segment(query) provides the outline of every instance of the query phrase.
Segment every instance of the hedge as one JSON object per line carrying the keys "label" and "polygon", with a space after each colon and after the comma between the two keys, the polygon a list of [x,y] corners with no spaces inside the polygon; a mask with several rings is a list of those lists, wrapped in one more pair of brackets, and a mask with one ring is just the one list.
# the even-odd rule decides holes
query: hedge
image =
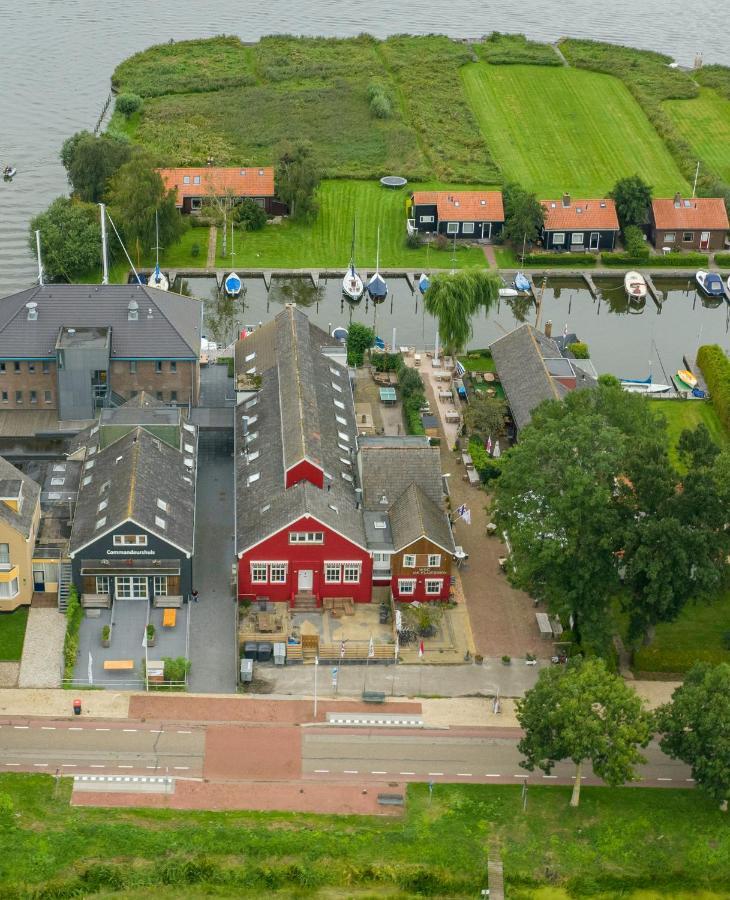
{"label": "hedge", "polygon": [[730,360],[721,347],[716,345],[704,345],[699,348],[697,355],[697,363],[703,375],[708,387],[712,402],[720,419],[726,428],[730,429]]}
{"label": "hedge", "polygon": [[720,649],[691,649],[661,648],[647,646],[634,651],[632,668],[634,672],[653,673],[674,673],[678,674],[688,671],[696,662],[701,661],[716,665],[727,661],[727,651]]}
{"label": "hedge", "polygon": [[76,588],[72,585],[69,592],[66,614],[67,623],[63,649],[64,665],[64,681],[73,681],[74,669],[78,652],[79,640],[79,631],[83,613]]}
{"label": "hedge", "polygon": [[730,267],[730,253],[716,253],[714,257],[715,264],[720,267],[726,268]]}
{"label": "hedge", "polygon": [[642,268],[689,267],[704,266],[708,265],[708,255],[699,253],[672,253],[665,255],[649,257],[637,257],[621,252],[602,252],[601,257],[601,263],[608,266],[625,267],[633,266]]}
{"label": "hedge", "polygon": [[574,253],[566,252],[562,253],[540,252],[526,254],[524,258],[524,263],[526,267],[572,266],[584,266],[588,265],[593,266],[596,262],[596,255],[589,253]]}

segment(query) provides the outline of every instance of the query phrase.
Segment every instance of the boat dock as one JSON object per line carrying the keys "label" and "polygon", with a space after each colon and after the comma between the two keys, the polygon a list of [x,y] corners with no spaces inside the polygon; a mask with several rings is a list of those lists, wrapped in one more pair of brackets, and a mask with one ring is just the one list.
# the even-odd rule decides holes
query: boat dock
{"label": "boat dock", "polygon": [[663,292],[656,288],[651,275],[647,273],[644,276],[648,291],[658,308],[661,308],[664,298]]}
{"label": "boat dock", "polygon": [[692,373],[697,379],[697,388],[698,388],[707,394],[709,393],[704,377],[696,361],[696,355],[691,353],[683,354],[683,361],[686,369]]}
{"label": "boat dock", "polygon": [[594,299],[600,299],[601,294],[595,283],[591,274],[585,271],[581,273],[584,280],[590,292]]}

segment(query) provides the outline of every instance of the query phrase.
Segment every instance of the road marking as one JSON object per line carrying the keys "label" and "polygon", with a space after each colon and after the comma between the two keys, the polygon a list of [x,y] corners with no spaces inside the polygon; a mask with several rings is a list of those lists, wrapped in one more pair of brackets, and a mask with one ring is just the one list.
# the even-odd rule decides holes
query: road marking
{"label": "road marking", "polygon": [[444,773],[440,772],[430,772],[428,773],[429,777],[436,777],[440,776],[443,777]]}
{"label": "road marking", "polygon": [[494,778],[499,777],[501,777],[499,773],[486,773],[484,777]]}
{"label": "road marking", "polygon": [[358,774],[358,770],[344,770],[344,774]]}
{"label": "road marking", "polygon": [[146,769],[155,770],[157,769],[157,766],[151,765],[153,766],[146,766]]}
{"label": "road marking", "polygon": [[192,731],[188,730],[178,730],[177,733],[180,734],[192,734]]}
{"label": "road marking", "polygon": [[25,730],[29,729],[29,726],[25,725],[14,725],[13,728],[19,730]]}
{"label": "road marking", "polygon": [[98,727],[94,729],[97,731],[102,731],[107,732],[111,730],[110,728]]}
{"label": "road marking", "polygon": [[18,766],[21,764],[19,763],[7,763],[7,762],[3,765],[8,766]]}
{"label": "road marking", "polygon": [[41,730],[56,730],[56,727],[54,726],[41,726]]}
{"label": "road marking", "polygon": [[119,763],[118,768],[125,769],[132,769],[133,767],[132,765],[120,764]]}
{"label": "road marking", "polygon": [[559,776],[551,774],[550,774],[544,774],[541,776],[545,779],[555,779]]}
{"label": "road marking", "polygon": [[688,782],[694,783],[695,780],[692,778],[686,778],[685,781]]}
{"label": "road marking", "polygon": [[188,770],[191,768],[188,766],[174,766],[173,768],[176,770]]}
{"label": "road marking", "polygon": [[457,777],[473,777],[473,774],[471,773],[457,773]]}
{"label": "road marking", "polygon": [[77,767],[77,764],[62,764],[62,767]]}
{"label": "road marking", "polygon": [[320,769],[316,769],[315,771],[314,769],[314,773],[324,774],[329,773],[329,770]]}
{"label": "road marking", "polygon": [[68,731],[80,731],[85,730],[81,727],[69,727]]}
{"label": "road marking", "polygon": [[672,778],[666,777],[658,777],[657,780],[660,781],[672,781]]}
{"label": "road marking", "polygon": [[399,774],[403,776],[414,776],[415,774],[415,772],[400,772]]}
{"label": "road marking", "polygon": [[90,767],[93,768],[103,768],[106,766],[102,764],[91,764]]}
{"label": "road marking", "polygon": [[160,734],[158,733],[163,733],[163,730],[161,729],[152,729],[151,728],[150,733],[155,733]]}
{"label": "road marking", "polygon": [[138,729],[134,728],[135,729],[126,728],[122,730],[124,731],[122,732],[137,732]]}
{"label": "road marking", "polygon": [[388,773],[386,771],[374,770],[376,771],[371,771],[371,775],[372,774],[384,775]]}
{"label": "road marking", "polygon": [[518,778],[525,778],[528,776],[521,774],[514,774],[513,777]]}
{"label": "road marking", "polygon": [[49,764],[47,763],[33,763],[34,767],[48,767]]}

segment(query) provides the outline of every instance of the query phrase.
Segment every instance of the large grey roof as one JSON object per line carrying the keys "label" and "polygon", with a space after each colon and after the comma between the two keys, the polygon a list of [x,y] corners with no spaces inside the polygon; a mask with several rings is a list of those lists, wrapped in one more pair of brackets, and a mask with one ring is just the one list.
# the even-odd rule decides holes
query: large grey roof
{"label": "large grey roof", "polygon": [[[195,489],[195,458],[193,454],[191,469],[185,465],[185,459],[190,457],[156,438],[142,427],[137,427],[104,449],[90,453],[93,442],[87,451],[71,534],[70,550],[73,554],[130,519],[150,533],[188,553],[192,553],[194,545]],[[158,499],[167,504],[167,510],[161,510]],[[164,529],[156,521],[156,517],[165,520]],[[100,511],[99,504],[106,500],[108,505]],[[106,522],[96,526],[103,517]],[[83,484],[88,475],[91,481]]]}
{"label": "large grey roof", "polygon": [[[261,386],[255,396],[237,405],[234,421],[236,481],[236,550],[241,553],[300,517],[309,515],[361,546],[366,546],[362,512],[356,506],[355,467],[341,460],[351,459],[349,451],[339,446],[356,449],[355,416],[347,369],[326,357],[321,351],[327,336],[296,309],[288,307],[276,317],[277,349],[274,366],[258,356],[261,345],[249,344],[256,334],[242,342],[248,349],[257,346],[257,373],[261,378]],[[285,489],[285,470],[305,456],[325,470],[324,490],[305,482]],[[334,406],[335,397],[344,404],[343,410]],[[343,472],[353,477],[352,481],[342,478]],[[270,330],[261,340],[270,341]],[[341,392],[333,388],[333,383],[341,385]]]}
{"label": "large grey roof", "polygon": [[[158,359],[162,358],[183,359],[198,358],[200,350],[202,305],[199,301],[174,293],[138,285],[55,284],[35,287],[0,299],[0,359],[51,358],[62,327],[92,328],[97,327],[111,327],[111,359]],[[135,299],[139,307],[138,321],[128,321],[128,303]],[[37,304],[38,320],[29,321],[25,304],[32,301]]]}
{"label": "large grey roof", "polygon": [[[413,482],[419,484],[427,496],[437,505],[442,505],[443,496],[439,448],[431,446],[427,437],[405,437],[360,437],[359,442],[359,460],[362,483],[364,508],[370,510],[388,510]],[[387,502],[380,503],[383,496]]]}
{"label": "large grey roof", "polygon": [[456,553],[453,537],[445,511],[428,497],[418,484],[412,482],[391,508],[389,514],[394,546],[397,553],[421,538],[425,537],[437,544],[449,553]]}
{"label": "large grey roof", "polygon": [[8,496],[21,497],[20,510],[13,510],[5,503],[0,500],[0,520],[27,539],[29,536],[41,489],[35,481],[20,471],[5,459],[0,456],[0,484],[3,492],[7,492]]}

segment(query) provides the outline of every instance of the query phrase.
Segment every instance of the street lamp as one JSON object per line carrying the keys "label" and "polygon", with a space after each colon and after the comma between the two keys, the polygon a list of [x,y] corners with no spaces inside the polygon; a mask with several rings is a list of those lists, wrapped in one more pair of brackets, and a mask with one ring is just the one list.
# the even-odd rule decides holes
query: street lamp
{"label": "street lamp", "polygon": [[314,666],[314,717],[316,720],[317,714],[317,679],[319,660],[317,655],[314,661],[315,668]]}

